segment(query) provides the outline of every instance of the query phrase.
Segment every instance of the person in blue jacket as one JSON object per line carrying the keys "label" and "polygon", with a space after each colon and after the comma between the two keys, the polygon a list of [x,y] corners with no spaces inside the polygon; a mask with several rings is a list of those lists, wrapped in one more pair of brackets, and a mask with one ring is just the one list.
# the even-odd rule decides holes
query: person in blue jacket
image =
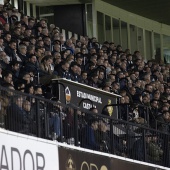
{"label": "person in blue jacket", "polygon": [[98,121],[96,119],[92,119],[89,123],[90,124],[85,125],[87,126],[85,127],[83,133],[84,133],[83,137],[84,136],[82,140],[83,140],[82,143],[83,147],[87,148],[88,149],[96,150],[100,150],[100,146],[97,142],[95,138],[95,132],[98,128]]}

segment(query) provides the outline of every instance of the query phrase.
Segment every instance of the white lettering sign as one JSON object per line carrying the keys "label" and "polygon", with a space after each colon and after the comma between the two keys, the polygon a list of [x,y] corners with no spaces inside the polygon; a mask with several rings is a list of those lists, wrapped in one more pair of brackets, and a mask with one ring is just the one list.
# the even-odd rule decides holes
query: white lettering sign
{"label": "white lettering sign", "polygon": [[102,104],[102,102],[101,97],[96,96],[86,93],[79,91],[77,91],[77,97],[85,99],[89,99],[94,102],[101,104]]}
{"label": "white lettering sign", "polygon": [[[14,135],[17,134],[12,132],[8,132],[9,133],[8,135],[4,133],[0,133],[1,138],[0,143],[0,170],[52,170],[58,170],[58,162],[55,160],[58,160],[58,150],[56,144],[51,141],[51,142],[47,143],[42,141],[38,141],[37,138],[31,139],[26,136],[27,135],[22,135],[22,137]],[[14,134],[10,136],[10,133]]]}

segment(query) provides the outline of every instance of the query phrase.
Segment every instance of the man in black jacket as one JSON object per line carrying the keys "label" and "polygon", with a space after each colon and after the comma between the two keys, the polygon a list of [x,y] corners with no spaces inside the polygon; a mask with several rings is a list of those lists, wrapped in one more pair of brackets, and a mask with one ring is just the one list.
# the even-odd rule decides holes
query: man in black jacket
{"label": "man in black jacket", "polygon": [[11,105],[7,108],[6,123],[6,128],[12,131],[18,132],[22,132],[23,130],[24,125],[25,123],[24,116],[25,112],[24,112],[22,107],[23,101],[23,97],[21,96],[15,96],[14,98],[13,96],[13,101]]}
{"label": "man in black jacket", "polygon": [[15,40],[11,40],[9,45],[5,47],[4,51],[5,51],[8,56],[9,56],[11,61],[16,60],[17,60],[16,51],[17,44]]}
{"label": "man in black jacket", "polygon": [[80,82],[80,78],[78,74],[77,75],[77,71],[79,66],[78,67],[77,62],[72,62],[70,66],[71,80],[76,82]]}
{"label": "man in black jacket", "polygon": [[71,75],[69,71],[70,64],[68,62],[64,61],[62,63],[61,61],[61,66],[56,69],[56,68],[55,66],[55,71],[57,71],[59,77],[69,79],[71,79]]}

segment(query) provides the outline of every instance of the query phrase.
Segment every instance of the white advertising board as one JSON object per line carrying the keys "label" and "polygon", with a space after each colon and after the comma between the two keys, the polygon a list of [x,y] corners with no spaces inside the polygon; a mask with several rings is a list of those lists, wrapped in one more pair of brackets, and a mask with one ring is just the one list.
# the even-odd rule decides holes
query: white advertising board
{"label": "white advertising board", "polygon": [[41,139],[25,135],[21,135],[17,133],[10,132],[3,130],[0,129],[0,170],[58,170],[58,149],[56,143],[56,142]]}
{"label": "white advertising board", "polygon": [[0,4],[3,5],[4,5],[4,0],[0,0]]}

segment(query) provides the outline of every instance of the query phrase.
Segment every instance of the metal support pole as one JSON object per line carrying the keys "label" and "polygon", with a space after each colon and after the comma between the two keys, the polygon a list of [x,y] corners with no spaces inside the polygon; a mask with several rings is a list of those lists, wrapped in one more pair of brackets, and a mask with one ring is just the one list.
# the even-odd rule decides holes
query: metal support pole
{"label": "metal support pole", "polygon": [[129,112],[129,108],[127,104],[126,106],[126,114],[127,118],[126,116],[126,121],[130,121],[128,120]]}
{"label": "metal support pole", "polygon": [[77,111],[78,110],[74,109],[74,134],[75,142],[75,146],[78,146],[78,120]]}
{"label": "metal support pole", "polygon": [[63,123],[62,119],[61,110],[59,111],[60,125],[60,137],[59,138],[61,142],[65,142],[63,140]]}
{"label": "metal support pole", "polygon": [[44,126],[45,130],[45,138],[48,138],[49,136],[49,117],[47,113],[46,106],[44,106],[44,118],[45,128]]}
{"label": "metal support pole", "polygon": [[146,142],[145,137],[146,139],[145,134],[145,129],[143,129],[142,135],[143,149],[143,154],[144,160],[142,161],[146,162],[147,161],[146,158],[146,153],[147,155],[146,150]]}
{"label": "metal support pole", "polygon": [[40,116],[39,112],[40,108],[40,104],[38,99],[36,99],[36,123],[37,129],[36,127],[37,131],[37,137],[41,137],[41,131],[40,122],[41,124],[40,120]]}
{"label": "metal support pole", "polygon": [[113,147],[114,145],[113,130],[113,121],[114,120],[110,119],[110,153],[113,153],[114,155],[114,149],[116,148]]}

